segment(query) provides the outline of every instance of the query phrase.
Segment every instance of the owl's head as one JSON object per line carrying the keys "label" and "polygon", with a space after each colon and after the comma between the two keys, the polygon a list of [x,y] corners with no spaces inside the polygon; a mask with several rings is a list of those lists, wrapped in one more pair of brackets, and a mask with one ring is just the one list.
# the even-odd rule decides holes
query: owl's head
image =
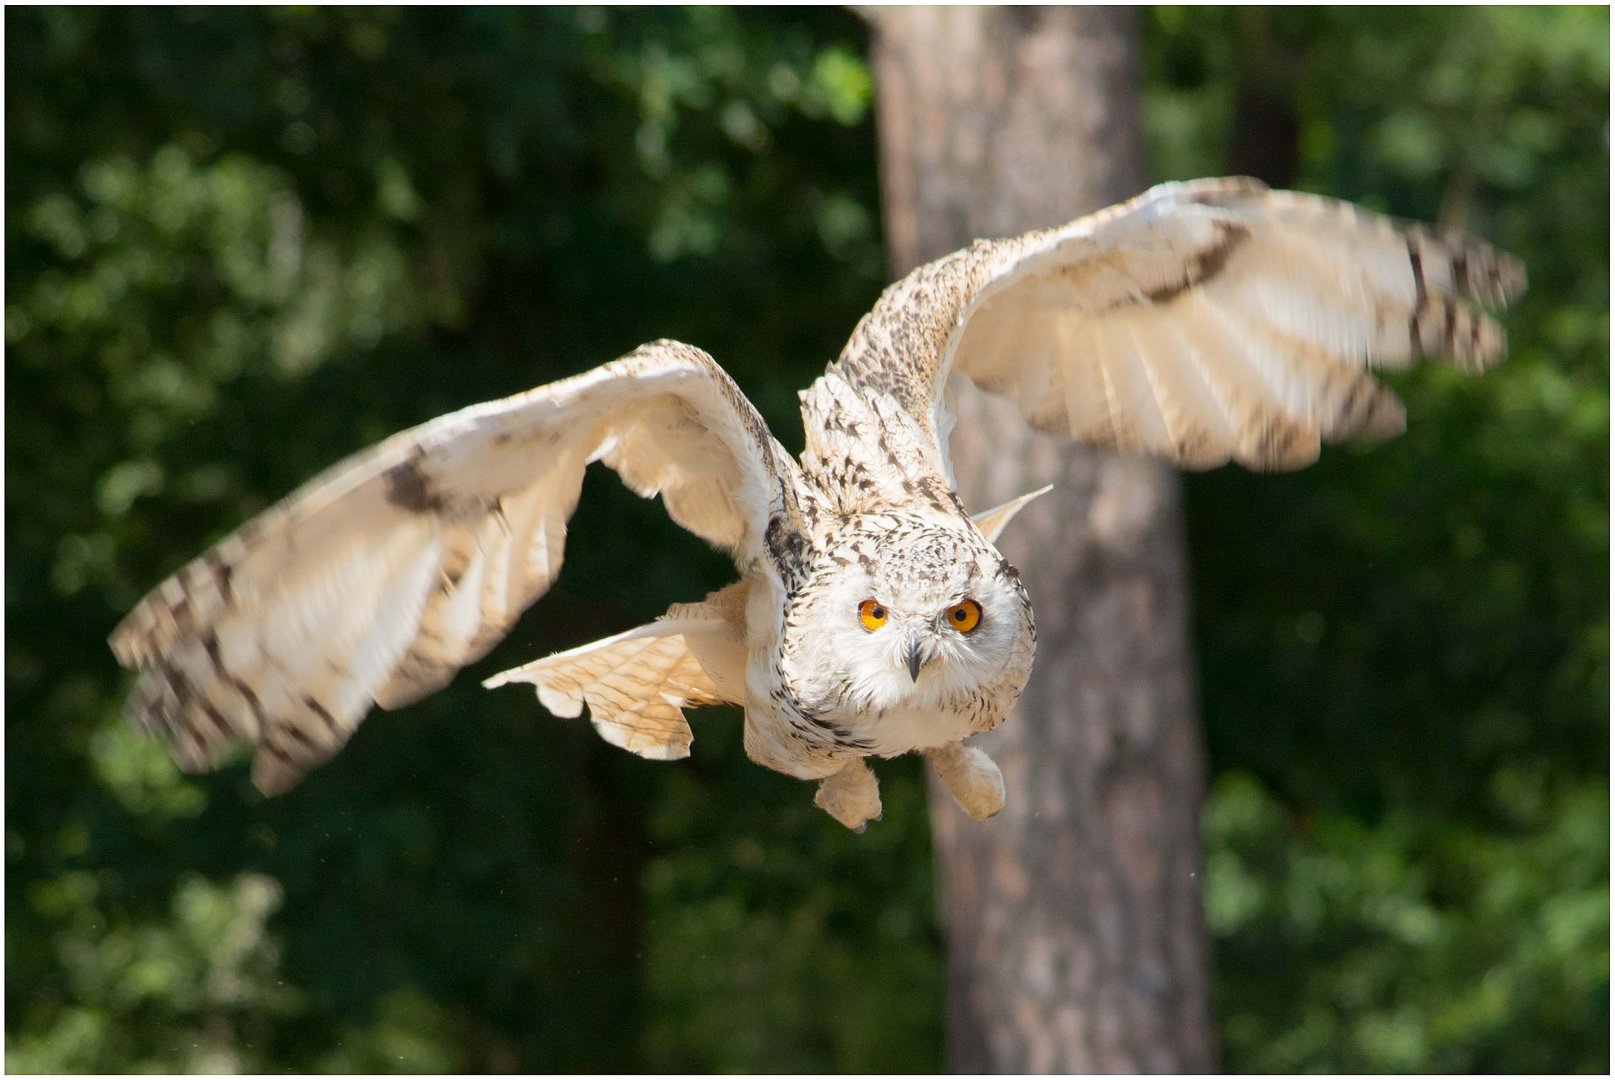
{"label": "owl's head", "polygon": [[839,548],[826,554],[799,595],[787,623],[787,653],[806,661],[793,672],[802,703],[822,713],[857,712],[895,708],[957,710],[986,695],[1008,690],[1012,701],[1029,673],[1034,642],[1031,608],[1017,572],[975,528],[881,513],[856,519]]}

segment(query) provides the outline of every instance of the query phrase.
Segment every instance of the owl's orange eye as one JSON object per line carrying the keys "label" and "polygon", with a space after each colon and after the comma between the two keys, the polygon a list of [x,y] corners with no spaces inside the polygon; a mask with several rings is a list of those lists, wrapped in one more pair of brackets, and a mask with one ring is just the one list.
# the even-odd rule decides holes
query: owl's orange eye
{"label": "owl's orange eye", "polygon": [[874,599],[867,599],[861,602],[858,609],[860,621],[866,630],[873,631],[878,630],[887,622],[888,612],[886,608]]}
{"label": "owl's orange eye", "polygon": [[966,598],[959,603],[949,608],[946,614],[949,625],[959,632],[968,634],[976,628],[980,621],[982,612],[979,604],[972,599]]}

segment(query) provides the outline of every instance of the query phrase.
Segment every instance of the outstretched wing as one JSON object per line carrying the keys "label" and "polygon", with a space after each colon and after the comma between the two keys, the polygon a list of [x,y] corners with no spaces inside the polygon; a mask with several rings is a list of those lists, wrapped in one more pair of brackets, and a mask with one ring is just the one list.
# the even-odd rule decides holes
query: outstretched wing
{"label": "outstretched wing", "polygon": [[1034,427],[1116,449],[1154,453],[1185,467],[1206,468],[1234,460],[1259,469],[1295,468],[1315,461],[1321,440],[1397,435],[1405,426],[1401,403],[1369,373],[1375,367],[1402,367],[1421,357],[1449,357],[1465,370],[1479,371],[1503,357],[1505,333],[1481,307],[1501,308],[1524,291],[1525,273],[1518,261],[1471,237],[1446,236],[1321,197],[1269,190],[1256,181],[1236,178],[1161,185],[1133,200],[1056,229],[972,246],[913,272],[887,290],[829,372],[852,384],[888,393],[937,438],[946,436],[944,386],[951,371],[1015,400]]}
{"label": "outstretched wing", "polygon": [[206,552],[150,593],[117,627],[109,641],[120,663],[143,670],[127,709],[137,727],[169,738],[175,758],[189,770],[211,767],[236,739],[256,744],[253,779],[266,794],[284,790],[343,745],[373,703],[396,708],[434,691],[492,647],[560,572],[566,527],[588,462],[602,460],[644,497],[660,494],[674,521],[744,561],[760,550],[770,518],[792,497],[791,462],[733,382],[707,354],[689,346],[660,340],[586,374],[447,415],[407,431],[334,467]]}

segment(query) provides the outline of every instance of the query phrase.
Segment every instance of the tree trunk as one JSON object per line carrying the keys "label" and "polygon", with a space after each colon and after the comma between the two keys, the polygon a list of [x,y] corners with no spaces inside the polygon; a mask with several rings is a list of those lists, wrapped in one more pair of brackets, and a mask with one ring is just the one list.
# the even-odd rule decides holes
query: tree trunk
{"label": "tree trunk", "polygon": [[[1017,517],[999,545],[1022,572],[1038,612],[1037,668],[1012,720],[979,741],[1004,769],[1009,806],[988,824],[974,824],[935,786],[931,801],[948,955],[948,1064],[956,1072],[1205,1072],[1216,1065],[1208,999],[1208,957],[1200,906],[1197,825],[1205,768],[1193,701],[1185,558],[1178,479],[1155,461],[1099,453],[1033,434],[1009,403],[956,386],[959,419],[951,448],[965,505],[980,510],[1055,479],[1056,491]],[[1002,236],[1059,223],[1136,193],[1145,186],[1136,14],[1126,9],[892,8],[872,12],[887,235],[896,275],[982,236]]]}

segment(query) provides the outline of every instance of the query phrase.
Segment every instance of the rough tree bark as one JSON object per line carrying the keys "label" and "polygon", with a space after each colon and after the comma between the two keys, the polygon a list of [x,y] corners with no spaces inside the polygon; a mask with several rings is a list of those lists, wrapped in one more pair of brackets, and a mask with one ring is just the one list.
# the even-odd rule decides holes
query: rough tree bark
{"label": "rough tree bark", "polygon": [[[978,510],[1055,479],[1056,491],[1021,514],[1000,545],[1022,572],[1036,607],[1040,639],[1036,672],[1013,718],[981,743],[1003,767],[1010,804],[985,826],[970,822],[939,789],[931,799],[948,955],[948,1064],[960,1072],[1205,1071],[1216,1065],[1208,999],[1208,957],[1200,906],[1197,819],[1203,791],[1203,755],[1193,702],[1184,545],[1178,479],[1157,463],[1093,452],[1030,433],[1012,405],[963,388],[952,452],[965,504]],[[1123,9],[913,8],[871,11],[887,235],[895,275],[983,236],[999,236],[1055,224],[1139,192],[1145,186],[1136,13]]]}

